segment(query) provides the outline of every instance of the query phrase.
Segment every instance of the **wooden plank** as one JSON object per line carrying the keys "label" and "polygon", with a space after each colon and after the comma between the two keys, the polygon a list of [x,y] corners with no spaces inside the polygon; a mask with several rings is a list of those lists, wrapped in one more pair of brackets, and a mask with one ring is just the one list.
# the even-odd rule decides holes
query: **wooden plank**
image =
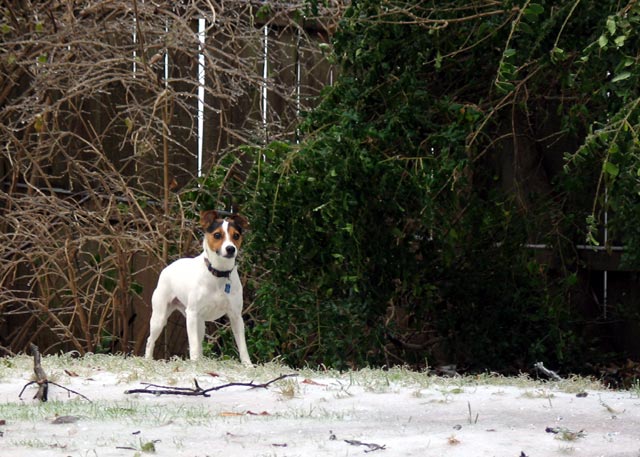
{"label": "wooden plank", "polygon": [[234,3],[226,6],[218,15],[216,23],[210,28],[205,45],[207,59],[205,60],[206,84],[203,149],[204,153],[204,171],[217,162],[222,152],[234,146],[255,142],[261,128],[260,105],[262,46],[261,30],[251,26],[250,10],[247,4]]}
{"label": "wooden plank", "polygon": [[295,129],[298,119],[298,30],[292,27],[277,28],[269,26],[267,60],[268,65],[267,90],[267,119],[269,140],[295,140]]}
{"label": "wooden plank", "polygon": [[[306,39],[300,41],[301,81],[300,79],[301,109],[306,110],[311,109],[317,105],[321,91],[326,87],[332,85],[337,75],[337,68],[328,61],[325,55],[328,50],[329,42],[330,38],[327,32],[322,30],[307,31]],[[327,50],[323,51],[322,46],[327,46]]]}

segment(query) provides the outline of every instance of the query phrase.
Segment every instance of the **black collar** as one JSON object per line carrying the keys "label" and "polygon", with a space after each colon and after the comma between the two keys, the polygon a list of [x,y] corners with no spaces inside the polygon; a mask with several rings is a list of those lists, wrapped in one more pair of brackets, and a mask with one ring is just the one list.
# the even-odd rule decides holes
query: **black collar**
{"label": "black collar", "polygon": [[213,267],[209,260],[205,257],[204,260],[208,270],[213,276],[221,278],[229,278],[231,273],[234,270],[222,271],[218,270]]}

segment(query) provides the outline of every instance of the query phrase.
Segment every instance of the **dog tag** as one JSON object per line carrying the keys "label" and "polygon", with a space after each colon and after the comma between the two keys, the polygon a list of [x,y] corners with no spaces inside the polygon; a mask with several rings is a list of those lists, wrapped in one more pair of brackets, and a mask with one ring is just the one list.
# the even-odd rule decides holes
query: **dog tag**
{"label": "dog tag", "polygon": [[230,283],[226,283],[225,286],[225,290],[224,288],[225,293],[229,294],[231,290],[231,285]]}

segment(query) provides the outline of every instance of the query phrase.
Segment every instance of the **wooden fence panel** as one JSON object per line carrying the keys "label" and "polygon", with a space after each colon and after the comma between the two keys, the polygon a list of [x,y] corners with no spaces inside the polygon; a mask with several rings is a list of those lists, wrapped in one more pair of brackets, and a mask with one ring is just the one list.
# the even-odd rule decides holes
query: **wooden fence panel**
{"label": "wooden fence panel", "polygon": [[[16,67],[0,67],[0,76],[16,82],[0,101],[1,130],[8,135],[0,155],[0,203],[5,208],[0,227],[0,281],[0,344],[7,353],[22,351],[32,340],[49,351],[104,351],[141,353],[147,336],[151,295],[164,262],[186,255],[197,255],[201,244],[196,222],[185,217],[173,194],[193,182],[197,174],[198,134],[203,135],[204,171],[240,144],[262,144],[270,139],[294,139],[298,112],[327,82],[322,54],[316,51],[317,28],[312,38],[285,9],[270,17],[258,18],[259,4],[243,1],[183,5],[172,2],[137,2],[134,9],[118,1],[79,4],[72,12],[64,5],[33,5],[50,9],[45,13],[13,5],[13,12],[29,26],[33,17],[47,18],[35,34],[15,26],[4,38],[1,62],[16,58]],[[183,317],[175,315],[159,344],[159,355],[186,354],[187,345]],[[205,56],[204,131],[198,132],[199,53]],[[203,16],[208,19],[204,48],[199,50],[198,21]],[[165,214],[163,198],[169,189],[172,214]],[[42,47],[23,47],[24,39],[43,40]],[[164,176],[164,150],[168,153],[168,183]],[[46,250],[36,240],[47,239]],[[263,73],[265,62],[269,69],[266,80]],[[265,29],[268,33],[265,61]]]}
{"label": "wooden fence panel", "polygon": [[298,69],[298,30],[291,26],[284,27],[272,26],[268,28],[267,67],[266,89],[267,93],[267,124],[269,128],[267,134],[267,141],[278,140],[295,140],[295,127],[298,117],[299,94]]}
{"label": "wooden fence panel", "polygon": [[328,52],[330,39],[328,31],[314,26],[308,29],[306,39],[302,40],[299,45],[300,65],[301,69],[300,74],[300,102],[302,110],[307,110],[311,109],[317,105],[322,90],[326,87],[332,85],[337,73],[336,67],[329,62],[325,56]]}
{"label": "wooden fence panel", "polygon": [[204,121],[204,171],[216,163],[223,152],[237,145],[260,142],[261,128],[260,102],[262,54],[263,42],[260,29],[251,25],[251,10],[249,4],[241,3],[225,7],[224,17],[219,16],[206,37],[206,45],[207,57],[205,61],[206,85]]}

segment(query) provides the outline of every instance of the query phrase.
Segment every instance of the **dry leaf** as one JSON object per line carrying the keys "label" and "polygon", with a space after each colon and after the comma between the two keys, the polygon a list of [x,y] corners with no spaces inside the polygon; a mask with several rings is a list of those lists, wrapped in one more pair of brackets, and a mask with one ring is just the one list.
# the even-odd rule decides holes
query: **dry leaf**
{"label": "dry leaf", "polygon": [[224,411],[219,414],[219,415],[223,417],[234,417],[247,415],[258,416],[268,416],[272,415],[269,412],[265,411],[260,412],[256,412],[249,410],[245,412]]}
{"label": "dry leaf", "polygon": [[78,416],[66,415],[64,416],[59,416],[54,419],[51,423],[54,424],[68,424],[77,422],[81,418]]}
{"label": "dry leaf", "polygon": [[307,378],[303,380],[302,383],[307,384],[321,386],[326,386],[326,384],[322,384]]}
{"label": "dry leaf", "polygon": [[451,435],[447,440],[449,445],[455,445],[460,444],[460,440],[458,439],[453,435]]}

